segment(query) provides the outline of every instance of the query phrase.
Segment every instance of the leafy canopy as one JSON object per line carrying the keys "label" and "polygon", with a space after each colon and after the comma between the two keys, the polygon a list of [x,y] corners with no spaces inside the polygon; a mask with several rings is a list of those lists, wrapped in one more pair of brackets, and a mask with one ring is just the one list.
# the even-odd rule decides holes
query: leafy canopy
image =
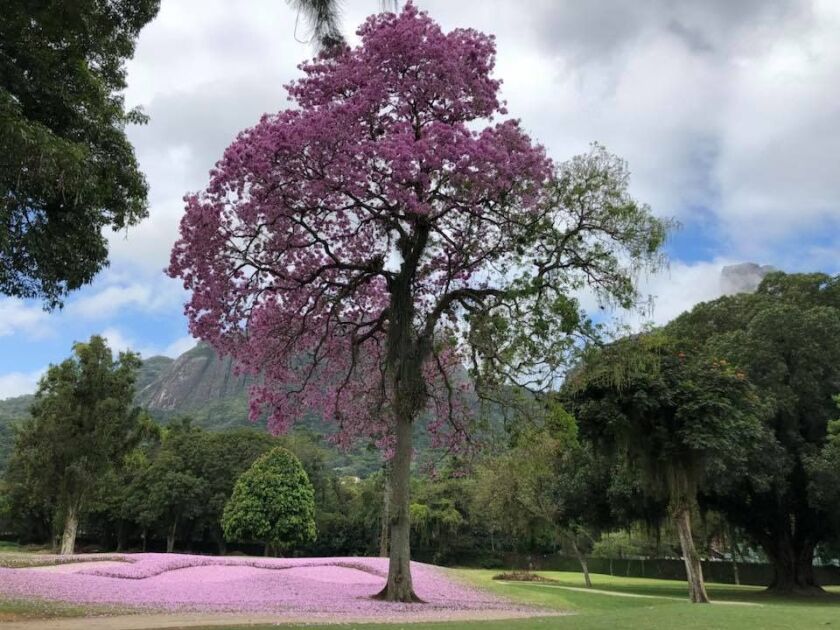
{"label": "leafy canopy", "polygon": [[224,510],[222,524],[226,539],[242,541],[255,540],[265,541],[282,549],[287,549],[314,541],[316,536],[314,490],[300,461],[288,450],[278,447],[261,456],[236,482],[233,493]]}
{"label": "leafy canopy", "polygon": [[0,12],[0,190],[0,294],[42,299],[47,307],[57,307],[68,292],[89,282],[107,262],[107,245],[102,230],[108,226],[118,229],[135,224],[146,215],[147,186],[125,133],[125,124],[144,122],[144,116],[136,111],[125,112],[122,90],[126,87],[125,61],[132,57],[139,30],[156,16],[160,0],[74,0],[6,0]]}

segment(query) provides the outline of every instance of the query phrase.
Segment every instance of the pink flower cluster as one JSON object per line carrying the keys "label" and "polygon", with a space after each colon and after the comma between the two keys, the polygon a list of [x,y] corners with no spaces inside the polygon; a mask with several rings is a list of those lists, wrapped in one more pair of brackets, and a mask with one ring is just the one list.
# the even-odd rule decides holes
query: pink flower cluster
{"label": "pink flower cluster", "polygon": [[186,209],[167,273],[181,279],[191,294],[186,310],[192,334],[234,358],[240,371],[259,377],[250,395],[253,419],[269,409],[269,428],[280,433],[305,414],[316,412],[337,423],[339,442],[373,437],[387,453],[392,431],[388,381],[388,336],[396,316],[397,266],[415,267],[410,283],[411,338],[426,339],[421,355],[430,392],[425,407],[434,444],[456,448],[467,442],[469,381],[461,375],[467,314],[491,289],[503,294],[532,237],[530,226],[536,219],[540,190],[552,171],[552,163],[515,120],[493,120],[507,113],[498,96],[500,81],[492,77],[496,48],[493,38],[471,29],[444,30],[410,2],[399,15],[382,13],[368,19],[358,32],[362,45],[323,56],[300,66],[303,76],[286,87],[297,107],[263,117],[257,125],[241,133],[216,165],[205,191],[185,197]]}
{"label": "pink flower cluster", "polygon": [[[0,596],[19,598],[39,598],[83,604],[93,604],[181,611],[216,611],[355,614],[378,616],[408,610],[419,611],[417,604],[394,604],[371,599],[383,586],[388,560],[379,558],[309,558],[289,559],[234,557],[216,557],[170,554],[138,554],[108,557],[124,559],[125,565],[98,566],[81,564],[74,573],[46,571],[42,569],[0,569]],[[460,583],[447,574],[447,570],[420,563],[413,563],[412,569],[415,591],[427,603],[421,606],[423,612],[462,610],[511,610],[520,608],[502,599]]]}

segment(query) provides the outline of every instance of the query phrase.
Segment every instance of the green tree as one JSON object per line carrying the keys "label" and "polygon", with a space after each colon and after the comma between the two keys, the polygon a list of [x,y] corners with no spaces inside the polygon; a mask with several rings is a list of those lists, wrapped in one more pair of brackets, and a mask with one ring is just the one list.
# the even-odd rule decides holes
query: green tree
{"label": "green tree", "polygon": [[102,338],[94,335],[88,343],[76,343],[73,348],[74,356],[57,365],[51,366],[39,384],[31,410],[31,416],[19,434],[11,466],[24,468],[28,491],[35,502],[52,509],[63,524],[61,554],[73,553],[79,520],[97,482],[110,470],[117,465],[138,440],[142,414],[133,404],[135,372],[141,364],[138,356],[132,353],[121,353],[116,361]]}
{"label": "green tree", "polygon": [[265,540],[267,552],[270,547],[283,551],[312,541],[316,538],[314,490],[300,461],[289,450],[278,447],[258,459],[237,481],[232,495],[224,510],[222,521],[225,537],[229,540]]}
{"label": "green tree", "polygon": [[130,494],[131,511],[135,520],[139,523],[145,532],[164,527],[166,540],[166,551],[172,553],[174,549],[179,526],[199,518],[209,503],[209,491],[207,481],[201,476],[199,465],[205,432],[191,425],[190,419],[182,418],[166,429],[161,447],[149,463],[137,476]]}
{"label": "green tree", "polygon": [[[515,446],[505,453],[491,456],[479,469],[475,500],[490,526],[497,531],[530,541],[543,537],[551,537],[571,551],[580,564],[586,587],[592,586],[585,554],[590,552],[598,532],[612,520],[608,502],[609,468],[597,460],[589,447],[578,442],[574,428],[564,421],[560,426],[550,424],[537,430],[526,430],[517,434]],[[568,416],[562,412],[561,419]]]}
{"label": "green tree", "polygon": [[708,603],[700,561],[692,535],[691,515],[697,503],[697,494],[712,469],[716,475],[728,466],[734,466],[743,455],[745,446],[757,440],[761,430],[758,399],[745,374],[725,361],[700,353],[687,353],[677,344],[660,333],[652,333],[621,340],[589,354],[581,367],[569,380],[568,400],[584,434],[638,471],[647,492],[667,500],[669,514],[678,532],[688,580],[691,602]]}
{"label": "green tree", "polygon": [[134,224],[146,216],[147,186],[125,132],[126,124],[146,121],[140,111],[125,111],[122,93],[126,85],[125,61],[132,57],[140,29],[156,16],[160,0],[5,0],[0,11],[0,188],[0,294],[42,299],[47,307],[58,306],[67,293],[89,282],[107,262],[107,243],[102,229],[109,226],[117,230]]}
{"label": "green tree", "polygon": [[724,482],[704,493],[706,502],[760,545],[774,566],[775,575],[770,589],[786,593],[818,590],[812,566],[816,545],[837,534],[836,526],[822,502],[809,501],[809,489],[816,469],[807,465],[825,444],[829,422],[837,415],[833,397],[840,387],[840,275],[775,273],[767,276],[754,294],[722,298],[698,306],[669,325],[674,334],[706,347],[744,369],[768,408],[766,438],[752,451],[749,463],[740,474],[721,478]]}
{"label": "green tree", "polygon": [[[809,478],[809,501],[812,507],[827,515],[832,526],[834,541],[840,541],[840,419],[829,422],[827,439],[823,447],[816,454],[806,458],[805,463]],[[840,394],[834,398],[840,409]]]}

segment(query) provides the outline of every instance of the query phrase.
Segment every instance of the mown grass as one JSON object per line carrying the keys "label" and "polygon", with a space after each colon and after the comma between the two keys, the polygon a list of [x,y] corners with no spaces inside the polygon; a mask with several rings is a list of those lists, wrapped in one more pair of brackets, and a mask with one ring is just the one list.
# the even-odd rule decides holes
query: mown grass
{"label": "mown grass", "polygon": [[[768,595],[759,587],[708,584],[709,596],[718,604],[696,605],[688,604],[686,586],[683,582],[593,575],[593,589],[609,593],[572,590],[583,587],[582,575],[576,573],[556,572],[539,572],[542,576],[554,579],[557,583],[511,583],[491,580],[498,571],[460,570],[456,573],[461,579],[516,601],[547,609],[569,612],[568,616],[496,621],[393,624],[347,624],[340,627],[358,630],[394,630],[399,627],[414,630],[453,630],[457,629],[508,630],[670,630],[732,630],[749,629],[780,630],[840,627],[840,589],[832,588],[826,596],[806,598],[785,598]],[[232,626],[227,630],[266,629],[277,626]],[[306,625],[307,630],[330,630],[336,627]],[[642,595],[646,597],[629,597],[620,595]]]}

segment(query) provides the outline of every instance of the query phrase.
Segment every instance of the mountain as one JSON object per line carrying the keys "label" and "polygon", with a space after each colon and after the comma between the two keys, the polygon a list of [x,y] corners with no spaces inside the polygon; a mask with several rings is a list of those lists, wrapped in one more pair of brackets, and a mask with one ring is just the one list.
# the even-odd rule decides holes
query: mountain
{"label": "mountain", "polygon": [[200,343],[174,360],[163,357],[153,357],[145,361],[138,377],[136,401],[159,420],[166,421],[178,415],[189,415],[199,425],[207,428],[220,429],[248,424],[248,388],[250,380],[234,374],[232,362],[229,358],[220,359],[209,345]]}

